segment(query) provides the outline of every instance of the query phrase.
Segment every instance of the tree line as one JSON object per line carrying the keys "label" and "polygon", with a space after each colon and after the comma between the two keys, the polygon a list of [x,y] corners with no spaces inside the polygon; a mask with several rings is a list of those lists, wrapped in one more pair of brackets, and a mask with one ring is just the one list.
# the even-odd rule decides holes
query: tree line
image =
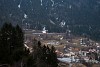
{"label": "tree line", "polygon": [[24,45],[24,35],[23,31],[20,27],[19,25],[14,26],[10,23],[3,23],[5,24],[1,27],[0,32],[0,66],[3,67],[4,67],[4,65],[11,67],[57,67],[58,65],[57,55],[56,55],[54,46],[50,47],[41,45],[41,42],[36,40],[35,38],[33,41],[33,51],[31,54],[28,48],[27,50],[26,47]]}
{"label": "tree line", "polygon": [[[33,67],[57,67],[58,65],[57,55],[56,55],[54,46],[49,47],[49,46],[42,45],[40,41],[37,41],[35,38],[33,41],[33,53],[30,55],[32,56],[30,60],[35,64],[33,64]],[[29,66],[27,67],[31,67],[30,61],[29,61],[27,65]],[[32,61],[32,60],[33,60],[34,61]]]}

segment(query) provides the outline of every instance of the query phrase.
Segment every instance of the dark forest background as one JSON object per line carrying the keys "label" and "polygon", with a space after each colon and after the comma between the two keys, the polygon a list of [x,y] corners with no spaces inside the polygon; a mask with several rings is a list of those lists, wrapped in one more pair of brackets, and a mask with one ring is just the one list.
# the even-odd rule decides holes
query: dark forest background
{"label": "dark forest background", "polygon": [[[69,28],[75,36],[76,35],[83,35],[87,36],[92,39],[97,40],[99,41],[100,39],[100,8],[100,1],[98,0],[53,0],[54,2],[54,6],[53,3],[51,0],[43,0],[42,4],[43,4],[41,7],[41,0],[0,0],[0,27],[5,21],[8,21],[12,22],[13,25],[19,24],[20,26],[25,28],[26,24],[26,23],[31,26],[29,27],[32,29],[40,30],[45,26],[49,33],[50,32],[66,32],[66,30],[68,27],[69,25]],[[61,22],[64,22],[67,23],[63,26],[62,27]],[[24,17],[24,15],[27,15],[27,18]],[[20,8],[18,8],[18,5],[20,5]]]}

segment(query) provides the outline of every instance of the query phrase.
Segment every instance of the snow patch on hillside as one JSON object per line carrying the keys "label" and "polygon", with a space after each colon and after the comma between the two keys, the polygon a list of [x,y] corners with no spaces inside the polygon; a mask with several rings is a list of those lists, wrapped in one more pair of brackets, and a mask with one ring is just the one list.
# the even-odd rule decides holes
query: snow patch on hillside
{"label": "snow patch on hillside", "polygon": [[41,7],[43,4],[43,2],[42,4],[43,0],[39,0],[41,1]]}
{"label": "snow patch on hillside", "polygon": [[55,25],[55,24],[51,19],[50,22],[51,23]]}
{"label": "snow patch on hillside", "polygon": [[61,27],[64,27],[66,23],[64,20],[59,24]]}
{"label": "snow patch on hillside", "polygon": [[52,8],[54,5],[54,0],[51,0],[52,4]]}

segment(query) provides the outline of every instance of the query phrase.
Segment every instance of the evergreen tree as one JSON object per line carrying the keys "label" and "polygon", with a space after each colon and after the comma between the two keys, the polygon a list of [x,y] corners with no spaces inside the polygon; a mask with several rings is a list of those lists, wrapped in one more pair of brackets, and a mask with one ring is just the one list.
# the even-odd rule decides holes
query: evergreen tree
{"label": "evergreen tree", "polygon": [[[34,47],[33,50],[33,58],[35,61],[35,63],[33,63],[37,66],[35,67],[57,67],[58,65],[57,55],[56,55],[54,46],[51,47],[51,49],[47,46],[43,45],[45,46],[42,46],[40,41],[37,42],[35,39],[34,43],[35,42],[36,42],[35,45],[32,47]],[[36,43],[37,43],[37,45],[36,47]]]}
{"label": "evergreen tree", "polygon": [[15,28],[15,33],[16,39],[17,43],[16,41],[16,46],[19,48],[23,48],[24,47],[23,43],[24,45],[24,34],[22,30],[19,26],[18,24]]}
{"label": "evergreen tree", "polygon": [[55,51],[55,47],[53,45],[51,48],[51,54],[50,52],[51,56],[51,60],[52,62],[51,63],[52,67],[57,67],[58,65],[57,55],[56,55]]}
{"label": "evergreen tree", "polygon": [[12,26],[12,24],[10,23],[5,23],[2,27],[0,31],[0,64],[12,64],[19,61],[20,60],[25,56],[28,55],[28,51],[25,49],[24,44],[24,37],[22,29],[17,25],[16,27]]}
{"label": "evergreen tree", "polygon": [[0,34],[1,34],[0,37],[0,59],[1,63],[9,63],[13,62],[12,59],[11,54],[12,56],[13,48],[12,36],[13,34],[13,26],[10,24],[5,23],[1,29]]}
{"label": "evergreen tree", "polygon": [[30,53],[29,56],[27,58],[26,65],[25,63],[24,67],[36,67],[34,63],[35,63],[35,62],[32,55]]}
{"label": "evergreen tree", "polygon": [[46,51],[47,49],[45,45],[42,47],[42,53],[41,57],[42,55],[42,60],[46,61],[46,55],[47,57]]}
{"label": "evergreen tree", "polygon": [[51,65],[51,58],[50,54],[51,56],[50,51],[50,49],[47,45],[46,50],[46,56],[45,60],[46,58],[46,63],[49,65]]}

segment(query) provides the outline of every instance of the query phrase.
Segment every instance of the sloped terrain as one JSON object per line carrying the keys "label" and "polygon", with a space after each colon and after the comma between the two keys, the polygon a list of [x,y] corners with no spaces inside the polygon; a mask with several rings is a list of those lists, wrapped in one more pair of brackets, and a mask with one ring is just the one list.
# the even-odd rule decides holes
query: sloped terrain
{"label": "sloped terrain", "polygon": [[81,35],[85,33],[87,35],[92,36],[91,32],[94,36],[94,33],[98,33],[96,35],[100,33],[99,28],[100,30],[99,24],[100,26],[100,1],[98,0],[0,0],[0,20],[1,26],[3,22],[8,21],[13,23],[14,24],[21,24],[19,25],[25,28],[27,25],[27,28],[37,29],[41,29],[45,26],[48,31],[51,32],[65,32],[67,28],[71,29],[71,30],[73,33]]}

